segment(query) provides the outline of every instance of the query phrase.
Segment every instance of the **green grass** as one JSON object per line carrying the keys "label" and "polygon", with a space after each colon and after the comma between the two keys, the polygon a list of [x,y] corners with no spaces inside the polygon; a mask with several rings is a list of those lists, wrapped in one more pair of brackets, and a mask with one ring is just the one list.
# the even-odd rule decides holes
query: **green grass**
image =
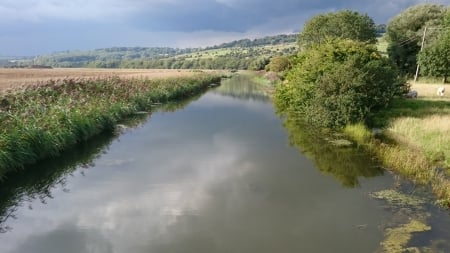
{"label": "green grass", "polygon": [[191,77],[160,79],[121,79],[117,77],[98,79],[87,79],[81,80],[69,79],[58,82],[50,81],[44,85],[32,86],[16,92],[2,95],[0,99],[0,179],[9,172],[50,156],[55,156],[68,147],[88,139],[104,131],[112,131],[119,121],[139,111],[148,110],[153,103],[162,103],[196,94],[205,89],[209,84],[219,82],[221,77],[216,75],[201,74]]}
{"label": "green grass", "polygon": [[391,120],[402,117],[409,117],[424,118],[433,115],[450,115],[450,101],[442,100],[408,99],[404,99],[400,98],[391,102],[391,105],[385,110],[375,114],[371,116],[370,125],[377,127],[385,127],[390,124]]}
{"label": "green grass", "polygon": [[377,41],[376,45],[378,50],[382,55],[387,56],[387,51],[388,43],[385,39],[384,37],[379,37],[378,39],[377,37]]}
{"label": "green grass", "polygon": [[381,138],[374,137],[371,130],[365,124],[358,124],[347,126],[343,131],[358,143],[365,146],[378,157],[386,167],[419,183],[430,185],[441,203],[450,206],[450,101],[403,99],[398,99],[386,110],[373,116],[371,124],[383,128],[383,134]]}

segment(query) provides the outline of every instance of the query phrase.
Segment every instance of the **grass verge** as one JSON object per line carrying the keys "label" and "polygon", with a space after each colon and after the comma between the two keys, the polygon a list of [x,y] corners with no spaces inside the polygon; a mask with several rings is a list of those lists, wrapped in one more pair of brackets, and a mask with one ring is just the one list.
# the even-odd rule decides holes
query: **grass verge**
{"label": "grass verge", "polygon": [[58,155],[63,149],[88,139],[104,131],[113,130],[119,121],[137,112],[147,110],[155,103],[161,103],[189,96],[207,88],[209,84],[220,82],[221,76],[203,73],[190,77],[185,77],[161,79],[147,79],[143,78],[123,79],[115,77],[88,79],[67,79],[60,81],[49,81],[41,85],[31,86],[12,92],[0,95],[0,178],[4,177],[8,172],[21,168],[25,165],[33,163],[46,157]]}
{"label": "grass verge", "polygon": [[438,198],[438,203],[444,206],[450,207],[450,179],[444,169],[436,164],[437,163],[428,157],[422,146],[416,146],[410,145],[397,135],[393,134],[389,129],[386,129],[384,134],[379,138],[373,135],[372,131],[363,124],[350,125],[344,128],[344,133],[354,139],[357,143],[366,147],[371,152],[379,158],[385,167],[406,177],[421,185],[430,185],[432,190]]}

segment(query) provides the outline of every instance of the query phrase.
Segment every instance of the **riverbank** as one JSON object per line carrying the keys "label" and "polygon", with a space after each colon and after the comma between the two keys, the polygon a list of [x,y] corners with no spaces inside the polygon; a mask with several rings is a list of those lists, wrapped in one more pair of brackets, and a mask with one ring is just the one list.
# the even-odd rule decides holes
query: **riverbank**
{"label": "riverbank", "polygon": [[104,131],[114,131],[116,124],[122,120],[138,112],[149,110],[152,105],[187,97],[205,90],[210,84],[220,82],[221,74],[197,73],[189,76],[168,78],[149,78],[143,77],[123,78],[115,76],[88,78],[70,78],[57,80],[49,80],[42,84],[24,87],[6,92],[0,96],[0,178],[4,177],[9,172],[21,168],[25,165],[33,163],[46,157],[57,155],[66,148],[95,136]]}
{"label": "riverbank", "polygon": [[411,87],[419,93],[419,99],[399,99],[393,102],[388,109],[374,115],[371,124],[381,128],[375,131],[362,124],[347,126],[343,131],[360,145],[364,145],[368,150],[376,155],[383,163],[385,167],[421,185],[429,185],[436,196],[439,204],[450,208],[450,99],[446,97],[439,97],[428,90],[436,87],[423,84],[416,84]]}

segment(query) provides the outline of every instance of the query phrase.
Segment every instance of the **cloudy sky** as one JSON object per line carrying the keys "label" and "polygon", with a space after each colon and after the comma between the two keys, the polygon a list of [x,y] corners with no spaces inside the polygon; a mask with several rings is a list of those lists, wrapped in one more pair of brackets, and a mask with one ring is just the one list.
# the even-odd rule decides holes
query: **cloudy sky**
{"label": "cloudy sky", "polygon": [[[345,1],[327,0],[164,0],[0,0],[0,56],[36,55],[65,50],[80,50],[119,46],[152,46],[189,47],[207,46],[243,38],[253,38],[284,33],[290,33],[300,30],[306,20],[319,13],[344,9],[351,9],[366,13],[374,19],[376,23],[384,23],[407,7],[420,3],[431,2],[422,0],[349,0]],[[450,5],[450,0],[436,0],[432,3]]]}

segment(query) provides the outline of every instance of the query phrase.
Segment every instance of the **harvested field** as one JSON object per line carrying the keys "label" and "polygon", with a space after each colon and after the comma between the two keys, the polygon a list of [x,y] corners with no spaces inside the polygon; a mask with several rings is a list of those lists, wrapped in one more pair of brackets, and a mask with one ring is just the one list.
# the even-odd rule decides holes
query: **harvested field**
{"label": "harvested field", "polygon": [[105,69],[83,68],[67,68],[45,69],[12,69],[0,68],[0,91],[17,88],[27,85],[33,85],[50,80],[54,80],[70,78],[99,78],[111,76],[118,76],[121,78],[149,78],[184,77],[193,75],[195,72],[191,70],[152,69]]}

